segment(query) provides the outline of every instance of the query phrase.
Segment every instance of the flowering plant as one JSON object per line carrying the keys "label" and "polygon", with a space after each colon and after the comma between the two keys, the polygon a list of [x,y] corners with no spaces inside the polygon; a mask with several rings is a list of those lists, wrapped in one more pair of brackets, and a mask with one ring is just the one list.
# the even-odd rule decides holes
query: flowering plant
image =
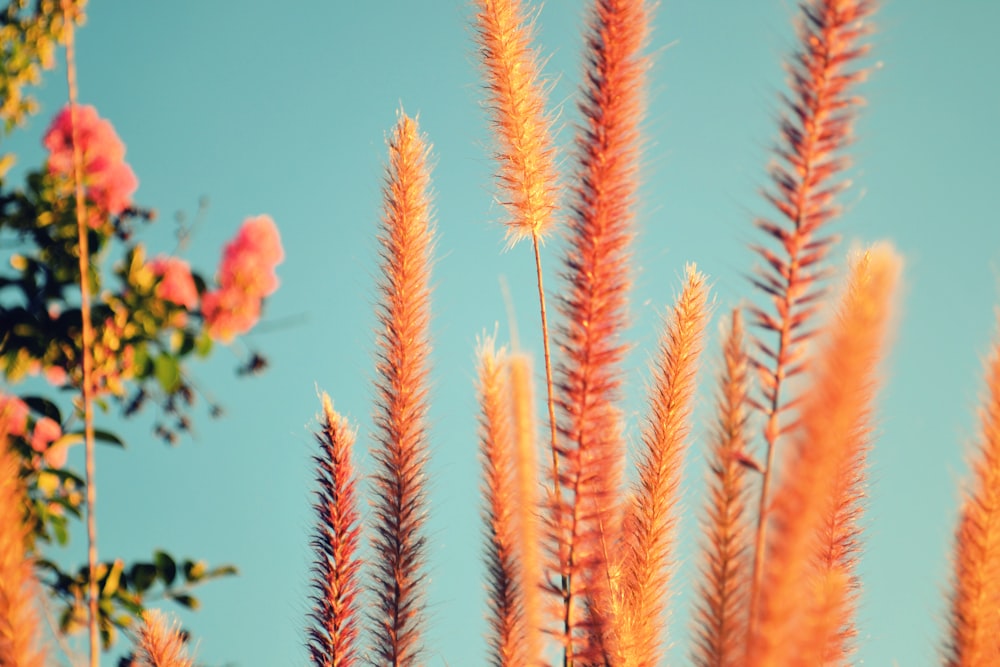
{"label": "flowering plant", "polygon": [[[159,253],[150,258],[144,245],[135,240],[135,225],[154,222],[155,213],[134,203],[138,181],[126,158],[126,147],[109,120],[102,118],[93,106],[66,106],[54,116],[42,140],[48,154],[43,167],[29,171],[21,188],[0,175],[0,236],[13,248],[7,269],[0,274],[0,370],[8,386],[38,375],[56,389],[83,389],[86,376],[90,393],[105,413],[116,403],[127,417],[153,401],[161,413],[153,432],[170,444],[189,428],[197,393],[185,367],[189,359],[209,356],[216,341],[229,343],[258,323],[265,299],[278,288],[275,267],[284,259],[279,231],[267,215],[248,218],[225,248],[214,281],[210,282],[181,258]],[[60,629],[72,633],[86,624],[86,591],[91,579],[89,566],[70,573],[40,554],[50,546],[68,544],[70,519],[83,517],[86,481],[66,464],[69,448],[84,441],[84,401],[75,399],[71,407],[38,395],[17,396],[6,387],[0,391],[0,431],[11,444],[28,495],[26,548],[33,553],[42,582],[61,603]],[[120,558],[97,564],[96,576],[101,594],[99,626],[105,648],[113,644],[117,629],[130,627],[143,611],[145,596],[159,584],[162,595],[192,609],[199,604],[189,587],[212,578],[236,573],[232,565],[210,569],[199,560],[180,561],[160,550],[149,561],[127,564]],[[90,251],[88,280],[81,281],[77,211],[73,200],[78,176],[83,194],[84,227]],[[84,372],[84,312],[88,312],[93,333],[89,372]],[[123,447],[122,439],[108,430],[94,429],[96,440]],[[82,307],[81,286],[88,283],[89,308]],[[262,356],[251,351],[249,364],[260,367]],[[218,405],[209,406],[212,416],[222,413]]]}

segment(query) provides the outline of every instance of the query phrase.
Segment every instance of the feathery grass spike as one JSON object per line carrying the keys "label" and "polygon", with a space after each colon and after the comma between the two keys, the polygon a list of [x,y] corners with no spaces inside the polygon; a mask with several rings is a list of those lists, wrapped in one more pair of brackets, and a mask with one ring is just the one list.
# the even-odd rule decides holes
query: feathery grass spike
{"label": "feathery grass spike", "polygon": [[996,664],[1000,651],[1000,532],[1000,334],[998,336],[986,365],[986,391],[980,411],[980,429],[978,446],[972,464],[972,478],[961,509],[955,549],[950,620],[950,637],[946,647],[944,664],[948,667],[983,667]]}
{"label": "feathery grass spike", "polygon": [[163,614],[158,610],[153,609],[143,612],[143,622],[139,632],[139,667],[193,667],[193,660],[187,657],[184,640],[176,623],[168,624]]}
{"label": "feathery grass spike", "polygon": [[0,665],[15,667],[42,667],[46,662],[44,654],[38,648],[40,628],[34,605],[38,592],[33,565],[27,554],[26,539],[30,531],[24,522],[25,514],[26,491],[20,478],[18,457],[10,446],[8,435],[9,408],[0,408]]}
{"label": "feathery grass spike", "polygon": [[519,0],[477,0],[477,34],[492,114],[492,124],[497,142],[498,176],[503,192],[502,203],[508,212],[507,239],[512,245],[523,239],[543,237],[550,228],[557,200],[556,173],[550,128],[551,122],[545,111],[546,97],[537,56],[531,45],[532,27]]}
{"label": "feathery grass spike", "polygon": [[498,144],[499,180],[508,212],[507,239],[510,246],[523,238],[531,238],[534,257],[545,371],[547,406],[552,456],[553,478],[557,480],[556,429],[555,405],[549,331],[540,248],[541,239],[551,226],[557,201],[556,173],[549,120],[546,116],[544,86],[540,80],[537,57],[531,46],[531,25],[519,0],[477,0],[477,34],[492,114],[492,124]]}
{"label": "feathery grass spike", "polygon": [[889,244],[877,244],[862,255],[852,258],[846,289],[825,335],[824,344],[815,355],[801,413],[802,423],[783,458],[783,482],[775,493],[769,518],[768,557],[757,619],[753,619],[747,667],[794,667],[821,664],[842,664],[841,656],[826,656],[832,634],[839,631],[840,605],[849,597],[850,579],[838,569],[823,577],[816,576],[816,544],[825,529],[824,523],[843,469],[858,460],[855,450],[863,443],[857,436],[857,427],[871,411],[877,386],[879,361],[882,355],[902,263],[901,258]]}
{"label": "feathery grass spike", "polygon": [[627,665],[657,665],[661,656],[660,643],[664,628],[664,604],[669,588],[671,553],[673,547],[681,469],[689,432],[696,373],[707,316],[707,288],[704,275],[689,263],[684,287],[666,323],[654,369],[649,408],[638,467],[639,473],[626,540],[622,596],[625,633],[621,641]]}
{"label": "feathery grass spike", "polygon": [[828,644],[822,657],[824,666],[833,667],[850,665],[857,634],[855,616],[860,580],[856,572],[862,544],[861,518],[865,508],[868,457],[872,427],[871,407],[870,403],[855,415],[855,423],[849,426],[844,436],[845,455],[833,479],[832,496],[824,511],[815,554],[815,575],[819,580],[817,595],[820,617],[828,627]]}
{"label": "feathery grass spike", "polygon": [[514,486],[517,500],[514,504],[517,548],[516,552],[521,565],[521,583],[525,628],[525,648],[528,665],[537,665],[541,659],[542,641],[541,632],[544,624],[542,550],[538,520],[540,505],[537,454],[538,443],[531,376],[530,358],[524,353],[514,353],[505,358],[509,378],[510,402],[513,410]]}
{"label": "feathery grass spike", "polygon": [[429,198],[428,150],[418,131],[416,121],[401,113],[389,141],[389,157],[384,194],[384,209],[379,237],[381,262],[380,299],[378,306],[376,405],[374,420],[376,444],[372,451],[375,462],[372,548],[374,556],[373,608],[369,616],[373,641],[372,658],[377,664],[407,667],[419,664],[424,613],[424,584],[426,492],[425,467],[427,456],[426,420],[428,383],[430,272],[432,241]]}
{"label": "feathery grass spike", "polygon": [[782,97],[786,110],[781,122],[779,143],[775,150],[778,160],[769,168],[772,184],[763,194],[778,213],[778,220],[760,219],[755,222],[773,244],[752,246],[763,261],[752,282],[769,298],[774,312],[761,308],[750,308],[755,323],[774,339],[757,338],[758,355],[753,361],[759,372],[763,399],[758,406],[766,417],[764,432],[767,450],[759,502],[751,603],[752,611],[758,602],[766,540],[767,512],[776,445],[783,432],[791,427],[781,421],[784,410],[794,403],[781,397],[786,379],[803,371],[803,343],[815,333],[808,328],[824,291],[823,284],[830,271],[824,262],[835,239],[823,227],[841,212],[836,196],[850,184],[837,177],[850,164],[842,149],[851,143],[853,121],[862,100],[851,92],[855,85],[866,77],[867,71],[856,66],[869,47],[858,42],[871,31],[867,21],[877,8],[874,0],[808,0],[802,3],[798,29],[801,47],[787,66],[792,94]]}
{"label": "feathery grass spike", "polygon": [[716,419],[710,434],[711,450],[709,456],[710,472],[707,485],[709,497],[702,522],[703,529],[701,572],[696,613],[696,637],[693,657],[696,667],[743,667],[746,643],[751,547],[750,515],[747,510],[749,488],[746,468],[741,462],[748,440],[749,363],[740,309],[735,309],[723,333],[723,366],[716,398]]}
{"label": "feathery grass spike", "polygon": [[355,487],[356,476],[351,460],[351,454],[355,441],[355,435],[346,419],[334,411],[330,397],[324,393],[322,397],[323,417],[320,430],[316,435],[320,451],[313,459],[317,469],[317,488],[314,509],[318,518],[311,545],[314,551],[312,609],[309,615],[311,623],[307,630],[309,658],[315,667],[350,667],[357,664],[358,607],[360,559],[357,555],[360,529]]}
{"label": "feathery grass spike", "polygon": [[[568,512],[578,511],[573,505],[583,503],[589,520],[566,533],[568,539],[599,542],[589,557],[593,560],[582,567],[577,544],[559,545],[559,552],[576,563],[559,565],[569,578],[570,591],[561,592],[566,606],[574,603],[574,598],[588,601],[588,635],[602,648],[585,650],[614,654],[615,634],[610,598],[611,572],[617,566],[607,561],[621,534],[620,495],[625,450],[619,405],[623,371],[621,364],[627,349],[622,337],[628,325],[627,300],[629,290],[633,213],[640,146],[639,136],[647,61],[642,55],[648,32],[648,8],[642,0],[598,0],[593,3],[586,38],[586,83],[580,104],[582,123],[577,129],[576,150],[578,163],[563,271],[567,286],[559,308],[563,317],[557,338],[563,356],[556,373],[559,415],[560,485],[566,484],[571,494],[557,506]],[[574,652],[571,616],[576,612],[564,606],[563,640]],[[580,474],[588,479],[573,498]],[[573,521],[564,516],[555,521],[564,525]]]}
{"label": "feathery grass spike", "polygon": [[486,338],[479,345],[478,389],[480,408],[480,458],[483,471],[484,520],[486,537],[485,552],[487,569],[488,625],[487,641],[490,649],[489,660],[494,667],[518,667],[526,665],[525,624],[518,553],[516,516],[519,500],[514,478],[514,451],[509,393],[505,365],[506,350],[496,350],[493,338]]}

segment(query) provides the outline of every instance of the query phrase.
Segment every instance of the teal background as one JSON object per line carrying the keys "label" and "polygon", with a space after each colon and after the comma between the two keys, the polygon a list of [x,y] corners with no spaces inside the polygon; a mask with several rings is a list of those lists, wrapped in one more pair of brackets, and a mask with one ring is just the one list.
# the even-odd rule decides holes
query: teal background
{"label": "teal background", "polygon": [[[494,197],[492,152],[471,26],[472,6],[461,0],[358,2],[91,2],[77,43],[81,98],[115,123],[140,181],[137,202],[158,209],[161,219],[143,235],[153,252],[175,248],[173,213],[183,209],[192,220],[202,195],[211,202],[184,257],[210,274],[223,245],[246,216],[269,213],[281,228],[287,259],[278,269],[282,284],[257,331],[191,371],[199,387],[223,402],[227,415],[218,421],[198,412],[195,436],[170,449],[151,436],[152,413],[123,426],[115,414],[99,415],[98,426],[118,428],[130,442],[128,451],[98,450],[100,552],[104,557],[147,558],[154,548],[239,565],[242,576],[204,586],[201,612],[179,614],[194,636],[200,662],[248,667],[303,664],[308,587],[312,435],[321,387],[359,427],[359,465],[369,471],[375,246],[386,135],[400,107],[418,116],[433,148],[437,245],[434,301],[426,665],[485,664],[473,349],[477,333],[508,325],[499,281],[510,283],[523,346],[540,356],[530,249],[503,250],[502,212]],[[995,198],[1000,150],[1000,88],[997,84],[999,3],[989,0],[889,2],[878,15],[871,81],[862,88],[868,103],[859,121],[845,215],[831,228],[845,238],[836,251],[838,262],[852,242],[891,239],[906,258],[905,285],[871,461],[857,663],[872,665],[935,664],[945,631],[951,538],[966,458],[974,440],[983,361],[994,332],[1000,248]],[[670,1],[655,11],[649,48],[652,58],[638,222],[627,401],[630,440],[637,443],[658,323],[678,290],[686,261],[710,275],[715,302],[685,478],[666,663],[684,665],[691,646],[691,613],[709,400],[717,361],[718,316],[754,294],[744,277],[756,261],[747,246],[761,238],[750,221],[768,210],[758,194],[776,135],[782,59],[794,45],[791,1]],[[546,58],[560,145],[571,141],[586,2],[548,0],[538,18],[537,44]],[[41,163],[40,135],[66,98],[63,69],[46,74],[42,113],[6,144],[24,168]],[[266,353],[272,366],[262,377],[238,381],[232,372],[250,345]],[[543,249],[550,292],[558,289],[558,241]],[[83,531],[78,532],[71,555],[83,560]],[[82,468],[82,451],[74,451],[70,463]]]}

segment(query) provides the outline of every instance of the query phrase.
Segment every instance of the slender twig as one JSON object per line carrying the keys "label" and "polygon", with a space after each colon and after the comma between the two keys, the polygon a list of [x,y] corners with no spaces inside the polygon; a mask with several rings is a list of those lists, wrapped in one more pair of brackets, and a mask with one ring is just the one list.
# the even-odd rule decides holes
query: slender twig
{"label": "slender twig", "polygon": [[[75,205],[79,245],[79,257],[82,333],[82,386],[85,445],[86,520],[88,565],[88,615],[89,659],[91,667],[99,667],[98,608],[96,515],[95,448],[93,418],[93,365],[92,350],[94,342],[94,333],[91,319],[89,243],[84,194],[82,153],[79,140],[79,130],[76,120],[78,108],[78,89],[76,72],[74,30],[72,21],[67,21],[65,38],[66,44],[67,80],[69,92],[74,175]],[[69,16],[68,0],[62,0],[63,13]]]}
{"label": "slender twig", "polygon": [[[540,314],[541,332],[543,344],[543,348],[546,391],[546,399],[550,436],[553,480],[558,480],[558,456],[556,447],[557,437],[557,423],[555,413],[555,407],[553,371],[550,348],[550,339],[543,279],[542,265],[539,246],[541,237],[535,232],[532,238]],[[555,492],[558,493],[558,481],[555,481]]]}

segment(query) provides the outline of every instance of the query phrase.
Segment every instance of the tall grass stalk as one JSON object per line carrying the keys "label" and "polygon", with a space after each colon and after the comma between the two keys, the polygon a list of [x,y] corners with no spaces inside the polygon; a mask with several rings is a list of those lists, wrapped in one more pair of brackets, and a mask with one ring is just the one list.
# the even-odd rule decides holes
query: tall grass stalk
{"label": "tall grass stalk", "polygon": [[787,65],[792,93],[782,98],[786,109],[782,119],[779,143],[775,150],[779,161],[770,168],[772,186],[764,194],[779,215],[777,221],[762,219],[755,222],[774,244],[753,246],[764,262],[753,282],[770,299],[770,309],[751,308],[756,325],[771,333],[771,340],[758,339],[756,363],[764,397],[759,406],[766,419],[763,433],[767,448],[759,499],[751,597],[751,619],[755,618],[763,579],[767,524],[776,450],[780,439],[791,426],[782,419],[798,400],[783,395],[788,379],[803,371],[804,342],[812,336],[811,321],[819,306],[823,280],[831,271],[825,260],[835,238],[826,231],[827,223],[841,213],[835,197],[849,185],[837,176],[850,164],[842,151],[851,142],[853,120],[861,100],[851,92],[855,85],[867,75],[856,63],[867,53],[868,46],[858,42],[870,31],[866,22],[875,10],[875,0],[809,0],[802,4],[798,28],[801,46]]}
{"label": "tall grass stalk", "polygon": [[538,446],[530,358],[525,353],[515,352],[506,357],[511,405],[513,410],[514,476],[515,495],[511,500],[515,516],[517,553],[522,573],[522,596],[525,621],[525,647],[528,665],[538,665],[542,656],[543,643],[542,631],[544,624],[543,584],[545,579],[543,572],[541,536],[539,522],[541,503],[539,489],[537,452]]}
{"label": "tall grass stalk", "polygon": [[426,517],[426,490],[427,430],[430,273],[432,242],[429,195],[428,149],[414,120],[401,113],[389,140],[389,157],[384,192],[384,209],[379,236],[382,278],[379,285],[375,430],[376,445],[372,451],[377,469],[373,476],[374,528],[372,532],[374,604],[369,617],[373,639],[372,654],[377,664],[405,667],[419,664],[423,648],[421,640],[424,618],[426,538],[423,531]]}
{"label": "tall grass stalk", "polygon": [[950,633],[945,647],[943,664],[949,667],[983,667],[996,664],[1000,651],[1000,334],[986,363],[986,389],[980,410],[980,430],[974,458],[971,463],[972,473],[961,509],[956,537],[950,617]]}
{"label": "tall grass stalk", "polygon": [[39,592],[32,561],[28,556],[26,541],[30,532],[25,522],[26,492],[20,474],[19,458],[11,448],[8,433],[9,408],[0,408],[0,665],[7,667],[41,667],[46,664],[46,656],[38,647],[40,628],[34,604]]}
{"label": "tall grass stalk", "polygon": [[317,521],[311,544],[316,557],[313,568],[311,624],[308,628],[308,648],[313,667],[351,667],[357,663],[359,619],[361,561],[357,553],[361,530],[355,489],[356,475],[351,458],[356,436],[346,419],[336,412],[329,397],[324,393],[322,397],[323,416],[320,430],[316,435],[320,451],[315,457],[318,488],[314,505]]}
{"label": "tall grass stalk", "polygon": [[650,390],[649,407],[638,466],[638,481],[633,498],[632,517],[625,536],[622,590],[622,665],[636,666],[657,664],[662,656],[661,644],[665,627],[664,610],[668,594],[677,517],[675,511],[679,498],[680,473],[688,440],[696,374],[707,316],[708,291],[705,276],[697,271],[694,265],[688,265],[684,287],[665,325],[658,354],[653,363],[654,376]]}
{"label": "tall grass stalk", "polygon": [[483,518],[486,537],[485,551],[486,573],[489,661],[496,667],[512,667],[528,664],[529,653],[526,641],[524,594],[530,583],[523,578],[523,569],[519,563],[517,518],[518,492],[515,476],[515,460],[511,413],[511,397],[506,369],[506,349],[497,350],[493,338],[486,338],[479,345],[478,390],[480,409],[480,456],[483,473],[482,491],[484,498]]}
{"label": "tall grass stalk", "polygon": [[783,478],[769,514],[768,562],[758,617],[754,620],[746,666],[751,667],[803,667],[819,664],[842,664],[844,656],[827,654],[830,638],[841,629],[844,618],[842,606],[849,595],[849,576],[842,568],[816,573],[815,549],[840,480],[847,476],[843,470],[857,462],[857,427],[871,411],[877,385],[877,374],[888,329],[902,261],[888,244],[880,244],[852,259],[847,285],[822,346],[813,359],[810,380],[801,413],[802,425],[783,457]]}
{"label": "tall grass stalk", "polygon": [[528,237],[532,240],[544,356],[547,406],[554,481],[553,497],[558,495],[558,462],[556,452],[557,437],[551,349],[540,247],[543,237],[552,230],[558,197],[553,145],[550,130],[551,123],[546,111],[545,85],[541,78],[538,58],[532,47],[532,23],[528,18],[520,0],[476,0],[477,38],[491,110],[491,124],[497,145],[498,175],[502,203],[508,214],[506,237],[510,246]]}
{"label": "tall grass stalk", "polygon": [[[594,654],[617,654],[615,616],[611,606],[612,552],[621,540],[621,491],[625,453],[620,408],[623,358],[627,349],[622,337],[628,325],[627,300],[630,285],[633,214],[639,155],[639,127],[643,114],[644,80],[647,64],[643,56],[649,20],[646,2],[630,0],[599,0],[591,6],[586,37],[584,86],[580,107],[582,121],[577,130],[576,147],[577,167],[573,182],[564,266],[565,288],[560,302],[561,324],[556,337],[561,355],[556,370],[559,419],[559,486],[563,496],[557,499],[552,525],[559,570],[566,585],[556,593],[563,597],[563,642],[567,649],[567,664],[579,653],[582,660],[594,660]],[[575,644],[574,633],[596,640],[603,648]],[[589,615],[585,621],[577,608],[586,602]],[[576,632],[585,624],[586,632]]]}
{"label": "tall grass stalk", "polygon": [[752,552],[748,470],[740,458],[745,457],[748,440],[749,392],[749,360],[740,308],[734,309],[722,332],[723,362],[716,395],[715,421],[710,436],[708,499],[702,522],[702,551],[695,620],[695,645],[691,656],[696,667],[740,667],[744,664],[748,626],[748,601]]}

